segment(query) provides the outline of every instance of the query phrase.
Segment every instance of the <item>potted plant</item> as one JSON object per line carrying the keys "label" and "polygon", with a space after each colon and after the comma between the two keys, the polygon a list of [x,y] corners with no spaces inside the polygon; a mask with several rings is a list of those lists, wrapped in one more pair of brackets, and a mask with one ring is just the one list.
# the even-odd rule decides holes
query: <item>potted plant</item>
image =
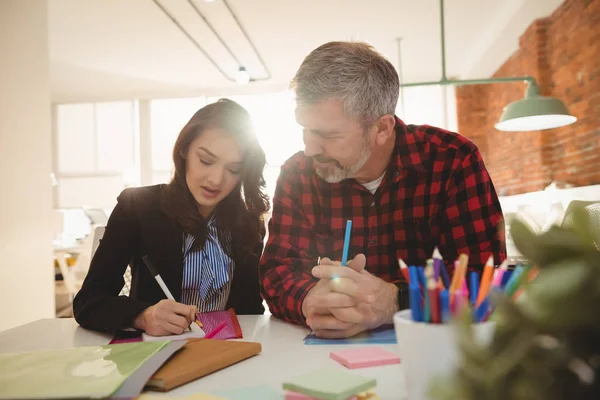
{"label": "potted plant", "polygon": [[582,209],[573,213],[573,222],[570,228],[554,226],[544,233],[534,234],[524,222],[514,221],[510,230],[518,249],[539,271],[536,277],[522,287],[521,295],[515,302],[501,293],[494,293],[492,299],[496,307],[493,316],[497,326],[494,336],[489,346],[475,346],[470,327],[470,316],[466,315],[456,320],[461,361],[451,377],[433,382],[431,394],[434,399],[488,400],[503,399],[517,400],[600,399],[600,249],[600,223]]}

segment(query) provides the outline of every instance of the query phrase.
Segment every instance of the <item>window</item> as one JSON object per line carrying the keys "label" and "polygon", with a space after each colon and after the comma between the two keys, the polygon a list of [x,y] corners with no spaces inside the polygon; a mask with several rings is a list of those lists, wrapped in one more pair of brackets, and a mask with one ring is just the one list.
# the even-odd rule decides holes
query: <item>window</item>
{"label": "window", "polygon": [[202,97],[199,98],[163,99],[157,100],[152,100],[150,104],[150,133],[153,184],[169,182],[173,167],[172,151],[177,137],[182,129],[195,113],[206,104],[206,99]]}
{"label": "window", "polygon": [[115,204],[117,195],[127,186],[139,184],[137,140],[137,128],[138,124],[137,105],[134,101],[75,104],[62,104],[56,106],[55,116],[56,120],[54,168],[57,184],[55,188],[55,208],[77,208],[85,206],[101,208],[111,207]]}

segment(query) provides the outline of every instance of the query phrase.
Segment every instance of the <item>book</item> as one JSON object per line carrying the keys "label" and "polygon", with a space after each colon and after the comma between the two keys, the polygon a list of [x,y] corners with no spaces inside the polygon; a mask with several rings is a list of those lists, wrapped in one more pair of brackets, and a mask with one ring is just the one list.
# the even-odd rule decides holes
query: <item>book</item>
{"label": "book", "polygon": [[168,345],[168,341],[162,342],[145,342],[63,349],[0,354],[0,399],[73,399],[106,398],[111,397],[137,369]]}
{"label": "book", "polygon": [[159,391],[167,391],[247,359],[260,353],[262,348],[260,343],[209,339],[189,339],[188,343],[156,372],[147,383],[147,389]]}

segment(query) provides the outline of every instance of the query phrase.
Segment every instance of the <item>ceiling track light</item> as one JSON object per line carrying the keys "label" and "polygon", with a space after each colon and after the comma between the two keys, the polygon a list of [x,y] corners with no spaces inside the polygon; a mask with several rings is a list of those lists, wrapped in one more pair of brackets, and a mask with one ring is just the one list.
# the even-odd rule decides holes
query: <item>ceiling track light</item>
{"label": "ceiling track light", "polygon": [[[442,67],[442,78],[438,81],[434,81],[400,84],[401,89],[407,87],[439,85],[468,85],[501,83],[522,81],[528,84],[524,99],[510,103],[504,109],[499,122],[495,124],[495,128],[502,131],[532,131],[550,129],[565,126],[576,122],[577,118],[569,113],[563,102],[557,98],[541,96],[538,84],[532,76],[509,77],[482,79],[452,80],[447,79],[446,72],[444,1],[440,0],[441,53]],[[400,60],[400,39],[398,39],[398,51]],[[401,62],[399,67],[401,71]]]}
{"label": "ceiling track light", "polygon": [[[238,65],[238,70],[234,78],[228,75],[198,42],[192,36],[174,16],[170,14],[166,8],[157,0],[152,0],[159,8],[182,32],[208,60],[227,80],[241,84],[245,84],[252,82],[268,80],[271,78],[271,74],[258,50],[227,1],[228,0],[221,0],[255,53],[266,74],[263,78],[252,78],[246,68],[233,52],[216,30],[192,0],[187,1],[197,14],[204,22]],[[206,2],[211,3],[216,0],[203,0]]]}

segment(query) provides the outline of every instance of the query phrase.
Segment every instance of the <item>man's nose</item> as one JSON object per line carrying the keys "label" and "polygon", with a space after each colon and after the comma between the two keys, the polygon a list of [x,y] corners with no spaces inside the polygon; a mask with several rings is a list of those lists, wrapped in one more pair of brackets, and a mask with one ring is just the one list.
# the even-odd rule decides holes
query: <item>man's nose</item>
{"label": "man's nose", "polygon": [[312,134],[304,130],[303,137],[303,141],[305,145],[305,149],[304,152],[307,157],[314,157],[314,156],[322,153],[322,148],[317,138]]}

